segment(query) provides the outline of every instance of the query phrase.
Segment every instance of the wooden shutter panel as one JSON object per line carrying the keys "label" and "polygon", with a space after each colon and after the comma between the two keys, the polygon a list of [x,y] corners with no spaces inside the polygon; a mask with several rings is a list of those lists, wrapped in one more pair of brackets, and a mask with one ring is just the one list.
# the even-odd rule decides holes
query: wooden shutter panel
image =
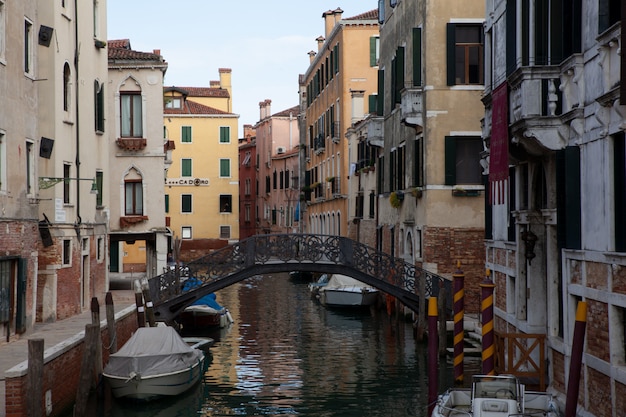
{"label": "wooden shutter panel", "polygon": [[445,185],[456,185],[456,142],[455,137],[450,136],[446,136],[445,139]]}
{"label": "wooden shutter panel", "polygon": [[377,108],[378,96],[377,94],[372,94],[368,96],[368,113],[376,113]]}
{"label": "wooden shutter panel", "polygon": [[422,81],[421,77],[422,73],[422,64],[421,60],[422,44],[422,35],[421,28],[413,28],[413,86],[422,86]]}
{"label": "wooden shutter panel", "polygon": [[384,69],[383,71],[382,69],[378,71],[378,85],[377,108],[377,115],[379,116],[383,116],[384,114]]}
{"label": "wooden shutter panel", "polygon": [[447,34],[447,43],[446,47],[447,55],[447,85],[455,85],[455,65],[456,47],[455,49],[456,42],[455,38],[456,34],[456,24],[452,23],[448,23],[446,28]]}
{"label": "wooden shutter panel", "polygon": [[377,37],[370,37],[370,66],[372,66],[372,67],[377,65],[376,52]]}
{"label": "wooden shutter panel", "polygon": [[395,91],[395,103],[401,103],[401,92],[404,87],[404,83],[405,61],[405,47],[398,47],[396,54],[396,60]]}
{"label": "wooden shutter panel", "polygon": [[506,70],[508,76],[517,68],[516,53],[516,0],[507,0],[506,13]]}

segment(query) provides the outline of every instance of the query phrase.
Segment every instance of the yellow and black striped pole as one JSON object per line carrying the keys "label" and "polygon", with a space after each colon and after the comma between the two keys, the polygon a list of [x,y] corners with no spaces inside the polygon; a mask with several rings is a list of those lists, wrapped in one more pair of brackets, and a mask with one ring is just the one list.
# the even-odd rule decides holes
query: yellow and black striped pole
{"label": "yellow and black striped pole", "polygon": [[462,270],[460,270],[460,260],[457,264],[457,269],[453,275],[453,286],[454,290],[453,299],[454,327],[454,334],[453,338],[454,342],[454,356],[453,360],[454,368],[454,380],[456,385],[462,385],[464,377],[464,367],[463,363],[464,359],[464,280],[465,276]]}
{"label": "yellow and black striped pole", "polygon": [[432,415],[438,396],[438,331],[437,326],[438,318],[437,297],[430,297],[428,301],[428,386],[428,416]]}
{"label": "yellow and black striped pole", "polygon": [[577,310],[573,335],[569,375],[566,398],[565,417],[575,417],[578,401],[580,382],[580,377],[582,366],[582,358],[584,347],[584,341],[586,329],[587,303],[581,300],[577,306]]}
{"label": "yellow and black striped pole", "polygon": [[493,297],[495,285],[491,279],[491,271],[487,268],[485,280],[480,284],[481,290],[482,333],[482,372],[486,375],[495,375],[495,360],[494,356],[495,352],[494,323],[494,299]]}

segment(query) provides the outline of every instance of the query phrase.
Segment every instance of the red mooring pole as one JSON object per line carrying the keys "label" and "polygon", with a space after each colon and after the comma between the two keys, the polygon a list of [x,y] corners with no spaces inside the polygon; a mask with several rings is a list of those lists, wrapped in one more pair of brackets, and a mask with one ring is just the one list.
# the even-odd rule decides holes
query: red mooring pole
{"label": "red mooring pole", "polygon": [[487,268],[485,280],[480,284],[481,290],[482,334],[482,372],[486,375],[495,375],[495,360],[494,356],[495,352],[494,340],[494,322],[493,297],[495,285],[490,277],[491,271]]}
{"label": "red mooring pole", "polygon": [[428,386],[428,416],[432,415],[437,400],[438,394],[438,333],[437,323],[438,319],[437,302],[437,297],[430,297],[428,303]]}
{"label": "red mooring pole", "polygon": [[580,383],[580,376],[582,364],[582,357],[584,346],[584,342],[586,327],[587,303],[581,300],[578,304],[577,309],[573,336],[570,366],[567,390],[565,412],[565,417],[575,417],[578,401]]}
{"label": "red mooring pole", "polygon": [[464,280],[465,276],[462,270],[460,270],[460,261],[457,264],[457,269],[453,275],[453,301],[454,323],[454,334],[453,338],[454,342],[454,357],[453,361],[454,367],[454,383],[462,386],[464,378],[464,315]]}

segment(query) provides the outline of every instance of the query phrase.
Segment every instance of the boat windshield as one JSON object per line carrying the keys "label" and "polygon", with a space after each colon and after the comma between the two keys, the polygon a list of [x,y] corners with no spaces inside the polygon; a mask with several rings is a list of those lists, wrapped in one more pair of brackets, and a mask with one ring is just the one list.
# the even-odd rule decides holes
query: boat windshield
{"label": "boat windshield", "polygon": [[513,377],[489,376],[475,376],[473,383],[473,398],[491,398],[510,399],[517,400],[518,391],[517,388],[517,380]]}

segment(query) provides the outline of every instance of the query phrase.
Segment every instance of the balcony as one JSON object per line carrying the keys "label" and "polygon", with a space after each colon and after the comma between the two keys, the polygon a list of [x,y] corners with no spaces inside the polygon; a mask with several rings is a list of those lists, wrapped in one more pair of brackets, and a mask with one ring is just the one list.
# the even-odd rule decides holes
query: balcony
{"label": "balcony", "polygon": [[561,116],[563,109],[562,91],[558,87],[560,83],[560,68],[556,66],[527,66],[519,68],[511,77],[509,83],[510,89],[509,100],[512,138],[512,142],[522,144],[530,154],[540,155],[547,151],[555,151],[565,147],[570,136],[570,129],[571,115],[564,120]]}
{"label": "balcony", "polygon": [[143,150],[147,145],[147,139],[143,138],[118,138],[116,141],[117,146],[122,149],[128,151],[136,151]]}
{"label": "balcony", "polygon": [[325,138],[323,134],[319,134],[314,140],[314,151],[317,156],[325,151]]}
{"label": "balcony", "polygon": [[384,147],[384,140],[383,127],[384,117],[372,117],[367,120],[367,142],[371,145],[380,147]]}
{"label": "balcony", "polygon": [[422,88],[406,88],[401,91],[401,115],[402,121],[405,125],[414,127],[418,134],[423,130],[423,116],[422,93]]}
{"label": "balcony", "polygon": [[337,144],[341,141],[340,122],[336,121],[332,123],[331,128],[331,135],[333,143]]}

